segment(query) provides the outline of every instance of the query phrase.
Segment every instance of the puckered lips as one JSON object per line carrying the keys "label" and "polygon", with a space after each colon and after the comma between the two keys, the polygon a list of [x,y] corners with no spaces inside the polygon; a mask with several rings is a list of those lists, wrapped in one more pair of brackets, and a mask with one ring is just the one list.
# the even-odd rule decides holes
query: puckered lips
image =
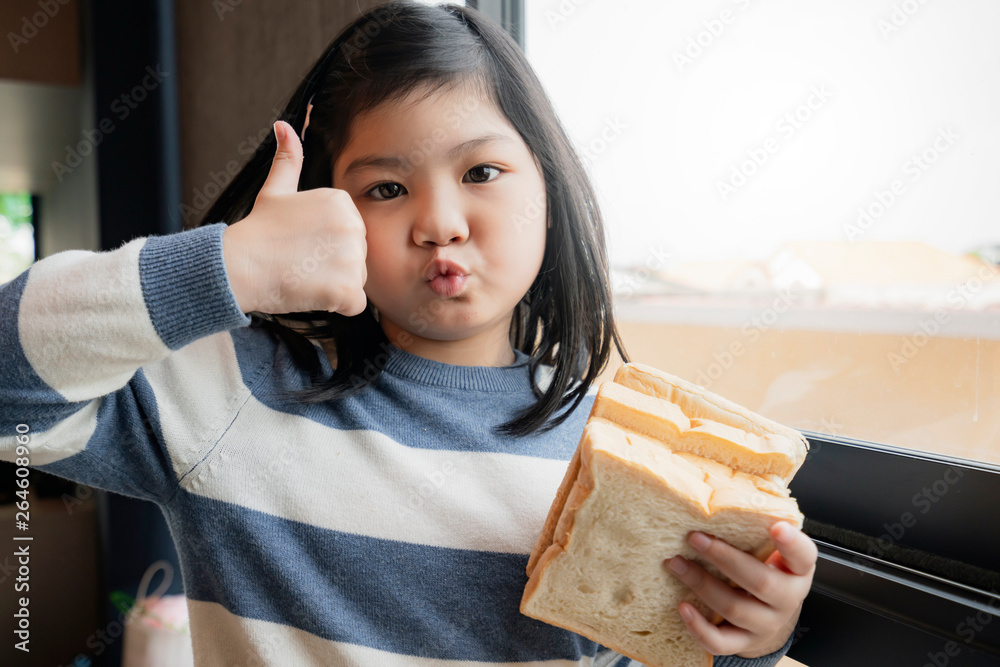
{"label": "puckered lips", "polygon": [[465,267],[451,260],[441,257],[436,257],[428,264],[424,273],[424,277],[430,289],[441,297],[448,298],[456,297],[464,291],[469,272]]}

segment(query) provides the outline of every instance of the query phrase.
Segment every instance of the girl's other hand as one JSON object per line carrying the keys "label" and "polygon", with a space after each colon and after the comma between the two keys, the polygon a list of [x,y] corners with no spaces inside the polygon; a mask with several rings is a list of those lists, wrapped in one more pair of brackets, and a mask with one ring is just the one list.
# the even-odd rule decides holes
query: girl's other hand
{"label": "girl's other hand", "polygon": [[234,295],[243,313],[254,311],[277,314],[318,310],[353,316],[365,311],[367,300],[363,287],[367,279],[366,261],[367,249],[365,223],[347,191],[331,188],[318,188],[299,192],[297,188],[303,159],[303,148],[292,127],[282,120],[275,123],[277,147],[270,171],[247,218],[227,227],[223,234],[224,261]]}
{"label": "girl's other hand", "polygon": [[816,544],[798,528],[787,522],[781,521],[771,526],[769,532],[777,549],[764,563],[717,538],[698,532],[689,534],[689,543],[740,588],[735,588],[708,573],[701,565],[678,556],[666,561],[671,572],[691,589],[699,599],[726,620],[717,626],[708,621],[694,606],[687,602],[680,603],[679,610],[686,625],[698,643],[716,656],[735,654],[741,657],[754,658],[772,653],[783,646],[795,628],[803,602],[810,590],[818,554]]}

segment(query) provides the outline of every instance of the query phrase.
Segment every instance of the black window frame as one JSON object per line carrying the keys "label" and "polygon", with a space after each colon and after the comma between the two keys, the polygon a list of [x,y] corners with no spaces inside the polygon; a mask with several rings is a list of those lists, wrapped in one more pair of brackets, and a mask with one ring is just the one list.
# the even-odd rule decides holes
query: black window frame
{"label": "black window frame", "polygon": [[805,532],[816,541],[820,553],[812,588],[804,603],[796,641],[788,655],[812,667],[843,665],[1000,665],[1000,536],[993,507],[1000,501],[1000,467],[993,464],[820,433],[804,432],[811,446],[807,458],[789,486],[806,518]]}

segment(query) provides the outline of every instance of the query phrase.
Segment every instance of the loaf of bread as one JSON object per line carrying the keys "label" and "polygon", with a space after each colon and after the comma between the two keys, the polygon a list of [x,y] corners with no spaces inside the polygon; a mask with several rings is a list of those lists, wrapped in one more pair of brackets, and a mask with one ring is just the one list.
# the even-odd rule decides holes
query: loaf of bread
{"label": "loaf of bread", "polygon": [[687,544],[687,533],[698,530],[717,537],[763,561],[775,550],[768,531],[771,525],[782,520],[801,527],[803,518],[786,485],[804,461],[808,445],[800,433],[767,419],[698,386],[643,364],[629,363],[618,369],[614,379],[601,385],[579,443],[527,565],[528,578],[520,608],[525,615],[576,632],[650,667],[711,667],[713,657],[692,638],[677,611],[678,602],[687,600],[715,624],[723,621],[664,568],[663,561],[678,554],[698,562],[718,578],[727,579]]}

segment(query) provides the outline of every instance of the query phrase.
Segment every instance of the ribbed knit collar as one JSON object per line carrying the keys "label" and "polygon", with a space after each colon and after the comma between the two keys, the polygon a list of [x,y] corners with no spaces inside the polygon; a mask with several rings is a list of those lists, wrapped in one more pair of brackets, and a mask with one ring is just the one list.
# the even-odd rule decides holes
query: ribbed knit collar
{"label": "ribbed knit collar", "polygon": [[429,385],[475,391],[498,391],[509,392],[530,391],[528,364],[529,356],[520,350],[514,350],[516,357],[514,364],[502,367],[452,365],[415,355],[388,342],[383,348],[388,356],[382,372],[401,378]]}

